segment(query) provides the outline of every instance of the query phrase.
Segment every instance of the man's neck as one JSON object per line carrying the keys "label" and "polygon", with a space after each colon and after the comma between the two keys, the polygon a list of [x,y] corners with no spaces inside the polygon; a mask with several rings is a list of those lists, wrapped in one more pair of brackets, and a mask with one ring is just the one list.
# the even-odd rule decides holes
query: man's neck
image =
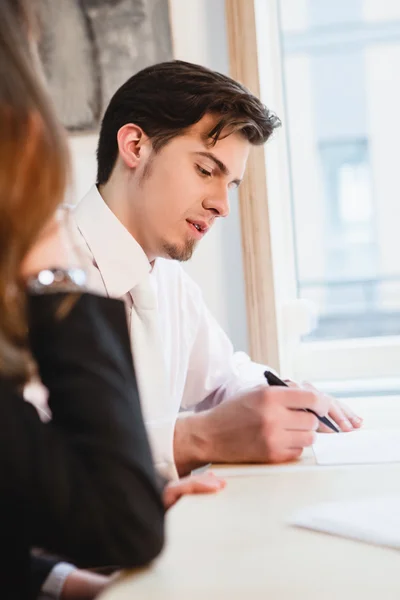
{"label": "man's neck", "polygon": [[110,181],[103,185],[98,185],[98,190],[101,196],[108,207],[142,248],[148,257],[150,263],[153,269],[155,257],[150,258],[146,251],[135,226],[138,224],[132,221],[131,207],[130,207],[126,192],[121,185],[118,185]]}
{"label": "man's neck", "polygon": [[114,214],[134,238],[136,239],[135,231],[132,231],[130,215],[128,212],[128,204],[125,198],[124,190],[119,186],[117,186],[110,181],[105,184],[97,186],[99,192],[107,206]]}

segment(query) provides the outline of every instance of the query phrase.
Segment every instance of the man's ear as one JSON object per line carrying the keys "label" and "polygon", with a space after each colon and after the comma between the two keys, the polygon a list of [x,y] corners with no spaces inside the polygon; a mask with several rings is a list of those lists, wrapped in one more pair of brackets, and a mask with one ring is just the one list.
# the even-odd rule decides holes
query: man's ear
{"label": "man's ear", "polygon": [[119,154],[125,165],[129,168],[133,169],[138,167],[145,157],[148,144],[149,139],[139,126],[132,124],[127,124],[119,129],[117,136],[117,141],[119,150]]}

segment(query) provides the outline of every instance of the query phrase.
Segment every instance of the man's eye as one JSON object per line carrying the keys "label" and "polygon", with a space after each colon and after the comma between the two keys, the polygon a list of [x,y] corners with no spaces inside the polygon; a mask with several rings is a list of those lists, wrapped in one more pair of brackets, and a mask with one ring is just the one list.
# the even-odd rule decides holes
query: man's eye
{"label": "man's eye", "polygon": [[198,170],[201,175],[207,177],[211,177],[212,175],[212,173],[208,171],[199,165],[196,165],[196,166]]}

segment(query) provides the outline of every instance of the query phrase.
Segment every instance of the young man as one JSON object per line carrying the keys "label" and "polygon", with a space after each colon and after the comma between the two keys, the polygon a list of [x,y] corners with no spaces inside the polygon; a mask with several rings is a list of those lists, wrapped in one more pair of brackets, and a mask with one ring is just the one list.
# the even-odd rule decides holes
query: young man
{"label": "young man", "polygon": [[208,462],[280,462],[298,458],[304,447],[312,444],[318,421],[312,414],[292,409],[310,408],[322,414],[328,414],[345,431],[360,426],[361,420],[347,408],[315,391],[268,388],[263,379],[263,366],[254,364],[242,353],[235,355],[229,340],[206,308],[199,289],[178,264],[190,258],[196,246],[218,218],[229,216],[229,190],[240,185],[251,145],[264,144],[280,121],[240,84],[227,77],[199,66],[175,60],[150,67],[130,78],[114,95],[103,118],[98,147],[98,181],[74,212],[81,247],[88,255],[93,286],[101,293],[125,298],[130,322],[132,346],[142,403],[156,465],[169,476],[187,474],[191,469]]}

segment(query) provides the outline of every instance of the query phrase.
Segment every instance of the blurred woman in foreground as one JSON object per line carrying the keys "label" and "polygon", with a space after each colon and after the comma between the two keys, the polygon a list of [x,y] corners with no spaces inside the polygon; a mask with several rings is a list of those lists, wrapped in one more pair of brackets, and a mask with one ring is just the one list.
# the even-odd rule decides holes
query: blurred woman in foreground
{"label": "blurred woman in foreground", "polygon": [[[151,561],[162,549],[164,512],[184,494],[219,491],[225,484],[211,475],[169,483],[163,489],[157,484],[141,413],[129,342],[124,305],[121,301],[98,297],[84,291],[85,273],[71,257],[65,234],[55,215],[68,184],[69,160],[65,138],[41,87],[33,64],[28,32],[33,30],[24,0],[1,0],[0,7],[0,493],[3,557],[0,563],[1,598],[35,598],[53,562],[31,557],[31,549],[35,546],[68,558],[83,567],[102,566],[135,567]],[[77,570],[56,592],[45,589],[46,597],[58,593],[64,598],[93,598],[106,579]],[[48,425],[41,422],[34,407],[23,400],[22,387],[37,374],[48,389],[52,420]]]}
{"label": "blurred woman in foreground", "polygon": [[[31,547],[38,546],[71,559],[81,566],[116,565],[130,567],[142,565],[153,559],[162,549],[164,508],[156,480],[141,414],[128,337],[124,307],[121,302],[84,293],[80,288],[84,279],[84,272],[71,263],[61,243],[53,249],[51,263],[45,251],[47,234],[57,237],[58,225],[54,214],[64,195],[68,176],[68,158],[64,136],[40,87],[33,67],[26,33],[30,23],[23,2],[15,0],[2,0],[0,6],[0,486],[2,558],[0,565],[0,596],[8,599],[33,597],[36,591],[31,580]],[[48,425],[41,422],[34,407],[24,401],[21,391],[36,369],[48,389],[52,420]],[[35,249],[39,233],[42,237],[42,243]]]}

